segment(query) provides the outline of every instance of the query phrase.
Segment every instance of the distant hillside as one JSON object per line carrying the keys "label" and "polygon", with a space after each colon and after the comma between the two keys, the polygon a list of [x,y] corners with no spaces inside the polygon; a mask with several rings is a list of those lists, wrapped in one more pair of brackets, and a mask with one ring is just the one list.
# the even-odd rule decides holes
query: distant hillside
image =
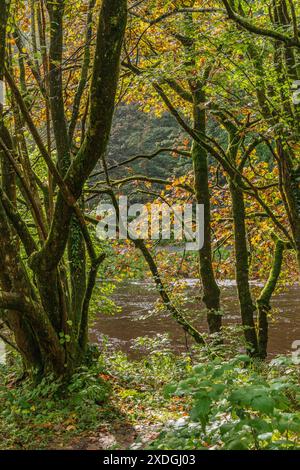
{"label": "distant hillside", "polygon": [[[160,148],[182,148],[184,136],[174,118],[167,113],[158,118],[151,114],[142,112],[134,105],[120,105],[115,114],[114,121],[108,155],[108,161],[110,165],[121,162],[132,156],[140,154],[151,154]],[[139,160],[129,167],[136,173],[141,173],[156,177],[167,178],[173,175],[183,174],[186,169],[186,165],[190,166],[190,162],[186,157],[180,158],[172,156],[170,153],[165,153],[155,157],[152,161],[144,160]],[[118,171],[118,177],[125,177],[128,173],[128,167],[124,167]]]}

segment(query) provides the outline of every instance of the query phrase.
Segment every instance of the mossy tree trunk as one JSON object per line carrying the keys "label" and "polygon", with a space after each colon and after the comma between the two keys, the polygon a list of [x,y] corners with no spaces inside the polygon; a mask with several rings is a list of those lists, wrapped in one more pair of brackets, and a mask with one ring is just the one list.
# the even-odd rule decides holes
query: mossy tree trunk
{"label": "mossy tree trunk", "polygon": [[251,356],[258,356],[258,343],[255,324],[254,315],[256,308],[252,298],[249,281],[249,255],[247,243],[246,220],[244,197],[243,192],[235,181],[230,181],[230,190],[232,202],[232,210],[234,225],[235,253],[236,262],[236,280],[243,327],[248,350]]}
{"label": "mossy tree trunk", "polygon": [[[212,334],[220,332],[222,324],[221,308],[220,301],[220,290],[217,284],[213,267],[212,244],[211,217],[211,197],[209,187],[209,177],[208,152],[200,142],[194,139],[192,145],[192,156],[194,175],[194,186],[196,203],[204,205],[204,244],[202,248],[199,252],[199,263],[200,279],[202,284],[203,294],[202,299],[207,311],[207,321],[210,333]],[[182,88],[180,84],[174,80],[170,79],[166,81],[171,88],[178,94],[181,99],[192,105],[192,116],[193,130],[196,136],[206,136],[207,130],[207,123],[206,98],[205,87],[211,71],[211,66],[205,67],[203,72],[199,70],[199,78],[195,79],[191,78],[190,72],[192,67],[196,70],[197,65],[195,59],[197,55],[195,48],[195,42],[191,34],[195,27],[192,13],[185,13],[184,18],[185,34],[177,38],[182,44],[185,50],[187,73],[187,78],[189,91]],[[190,0],[189,6],[194,7],[195,0]]]}
{"label": "mossy tree trunk", "polygon": [[258,340],[259,354],[260,358],[264,359],[267,357],[268,335],[268,315],[271,309],[270,302],[273,294],[276,288],[277,283],[280,275],[283,259],[284,251],[286,247],[287,249],[287,244],[281,240],[277,239],[275,242],[275,246],[272,266],[270,272],[269,277],[257,301],[258,317]]}
{"label": "mossy tree trunk", "polygon": [[226,172],[227,180],[229,184],[232,206],[234,241],[236,279],[240,310],[246,345],[249,355],[255,357],[259,355],[258,344],[254,314],[256,310],[250,287],[249,268],[249,256],[246,221],[246,210],[244,196],[242,176],[243,166],[239,166],[239,170],[235,171],[238,167],[238,155],[241,150],[247,154],[248,149],[243,148],[243,139],[238,125],[232,120],[221,110],[216,107],[213,112],[225,128],[228,136],[228,146],[226,152],[227,159],[230,164]]}
{"label": "mossy tree trunk", "polygon": [[[44,145],[16,82],[5,66],[5,28],[7,20],[7,2],[0,2],[0,79],[5,74],[7,82],[24,121],[56,185],[56,196],[53,202],[54,208],[53,214],[46,214],[50,204],[45,204],[43,217],[38,216],[38,205],[28,188],[28,180],[21,161],[14,159],[14,149],[1,137],[0,144],[6,167],[11,166],[23,190],[29,196],[28,209],[41,234],[40,240],[36,243],[26,222],[22,217],[3,180],[0,189],[0,301],[1,315],[14,334],[16,343],[29,369],[42,374],[50,372],[60,375],[70,374],[82,360],[86,350],[89,303],[96,278],[97,270],[104,256],[97,257],[85,221],[80,203],[83,187],[100,158],[106,150],[110,133],[119,73],[121,49],[126,26],[127,0],[103,0],[100,9],[92,75],[90,81],[89,101],[90,105],[88,125],[84,140],[76,155],[71,157],[71,146],[65,114],[62,81],[62,67],[64,0],[47,3],[50,20],[49,82],[51,114],[57,160],[57,166],[52,161],[52,157]],[[91,270],[87,277],[85,258],[86,248],[91,259]],[[49,196],[49,187],[40,184],[44,193]],[[26,257],[20,255],[19,244],[26,253]],[[1,109],[1,126],[4,125]]]}
{"label": "mossy tree trunk", "polygon": [[[57,158],[57,166],[62,177],[65,177],[71,162],[71,150],[72,142],[70,138],[65,113],[62,70],[63,46],[63,25],[65,1],[62,1],[57,5],[50,1],[47,4],[49,13],[51,30],[50,39],[49,62],[49,78],[50,104],[53,128],[55,138]],[[78,327],[80,320],[86,288],[86,253],[84,241],[79,222],[74,213],[69,227],[68,252],[68,262],[70,274],[70,297],[68,304],[66,301],[66,307],[71,310],[74,322],[74,326]],[[85,48],[90,49],[90,45],[88,42]],[[77,102],[73,106],[78,107]]]}
{"label": "mossy tree trunk", "polygon": [[[204,244],[199,253],[200,275],[204,292],[203,301],[207,309],[207,319],[210,333],[215,333],[220,331],[222,322],[220,303],[220,290],[216,281],[213,267],[212,256],[211,223],[211,211],[209,182],[208,159],[207,151],[198,143],[194,141],[192,148],[192,154],[194,173],[194,182],[196,202],[204,205]],[[202,84],[198,82],[192,85],[194,105],[193,109],[194,121],[194,130],[202,135],[206,135],[206,113],[204,105],[206,99]]]}

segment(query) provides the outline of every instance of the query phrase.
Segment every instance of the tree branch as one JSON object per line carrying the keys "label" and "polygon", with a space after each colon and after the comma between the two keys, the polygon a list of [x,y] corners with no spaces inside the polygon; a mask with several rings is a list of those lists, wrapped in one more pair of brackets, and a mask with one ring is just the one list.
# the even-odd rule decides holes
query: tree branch
{"label": "tree branch", "polygon": [[[142,159],[151,160],[160,154],[166,152],[175,153],[179,155],[190,157],[191,153],[187,151],[170,148],[162,148],[158,150],[151,154],[143,154],[134,156],[124,161],[108,167],[108,171],[109,171],[120,168],[121,167],[129,164],[139,159]],[[104,174],[103,170],[100,171],[92,174],[91,178]]]}
{"label": "tree branch", "polygon": [[0,290],[0,309],[4,309],[11,310],[21,311],[21,312],[26,310],[26,304],[23,297],[20,295],[16,293],[8,292],[1,292]]}
{"label": "tree branch", "polygon": [[[90,94],[90,103],[89,126],[82,146],[72,162],[64,180],[66,186],[76,201],[80,198],[84,184],[101,156],[106,150],[110,133],[119,73],[119,68],[121,49],[126,26],[127,12],[127,0],[103,0],[98,25],[97,40]],[[57,199],[52,224],[48,238],[42,250],[33,256],[31,265],[34,270],[41,271],[50,271],[58,264],[64,253],[68,238],[68,228],[70,224],[73,209],[65,202],[62,190],[60,190]]]}
{"label": "tree branch", "polygon": [[158,24],[158,23],[175,15],[189,13],[197,13],[201,14],[206,13],[220,13],[224,12],[224,9],[218,8],[190,8],[186,7],[188,8],[178,8],[171,11],[165,13],[152,20],[145,17],[131,10],[130,9],[130,14],[135,17],[136,17],[149,24],[152,25]]}
{"label": "tree branch", "polygon": [[2,202],[5,211],[9,219],[17,233],[25,249],[27,256],[29,256],[38,249],[35,242],[29,231],[27,226],[20,215],[15,208],[3,191],[0,186],[0,198]]}
{"label": "tree branch", "polygon": [[285,34],[269,29],[257,26],[242,16],[236,13],[232,8],[228,0],[222,0],[227,12],[229,18],[234,21],[248,31],[258,35],[271,38],[284,43],[289,47],[295,47],[300,48],[300,43],[298,38],[293,38]]}

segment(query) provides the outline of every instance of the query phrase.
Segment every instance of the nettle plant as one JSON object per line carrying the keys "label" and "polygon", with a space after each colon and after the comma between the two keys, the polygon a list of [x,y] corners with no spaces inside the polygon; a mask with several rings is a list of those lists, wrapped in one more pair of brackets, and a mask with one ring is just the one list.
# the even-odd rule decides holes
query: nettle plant
{"label": "nettle plant", "polygon": [[217,358],[208,363],[195,366],[188,378],[175,385],[169,385],[166,389],[166,396],[179,396],[191,398],[192,405],[188,419],[178,428],[168,430],[161,435],[158,447],[163,447],[167,441],[167,447],[188,448],[207,448],[233,450],[284,449],[299,449],[300,416],[299,407],[299,370],[292,362],[290,358],[282,358],[274,359],[269,365],[253,364],[247,356],[241,355],[227,362]]}

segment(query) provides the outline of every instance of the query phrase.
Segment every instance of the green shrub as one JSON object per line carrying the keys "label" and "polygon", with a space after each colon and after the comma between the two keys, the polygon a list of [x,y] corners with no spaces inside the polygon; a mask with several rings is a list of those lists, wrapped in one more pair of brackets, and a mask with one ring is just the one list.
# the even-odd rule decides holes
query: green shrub
{"label": "green shrub", "polygon": [[68,384],[62,382],[51,377],[44,379],[36,386],[29,380],[24,380],[19,383],[15,382],[15,373],[11,373],[10,369],[6,367],[1,367],[0,378],[0,448],[44,448],[59,434],[75,434],[84,430],[90,430],[96,428],[99,424],[99,406],[107,402],[111,391],[109,382],[103,380],[99,375],[101,371],[97,364],[88,368],[82,368],[76,372]]}
{"label": "green shrub", "polygon": [[177,384],[167,386],[165,392],[166,396],[178,396],[187,397],[192,401],[188,419],[179,426],[174,425],[163,432],[158,440],[153,444],[154,448],[174,449],[203,448],[236,450],[249,449],[299,449],[300,419],[299,406],[300,402],[299,383],[299,370],[288,357],[276,359],[267,365],[251,362],[247,356],[239,356],[229,361],[217,358],[205,363],[195,366],[189,376]]}

